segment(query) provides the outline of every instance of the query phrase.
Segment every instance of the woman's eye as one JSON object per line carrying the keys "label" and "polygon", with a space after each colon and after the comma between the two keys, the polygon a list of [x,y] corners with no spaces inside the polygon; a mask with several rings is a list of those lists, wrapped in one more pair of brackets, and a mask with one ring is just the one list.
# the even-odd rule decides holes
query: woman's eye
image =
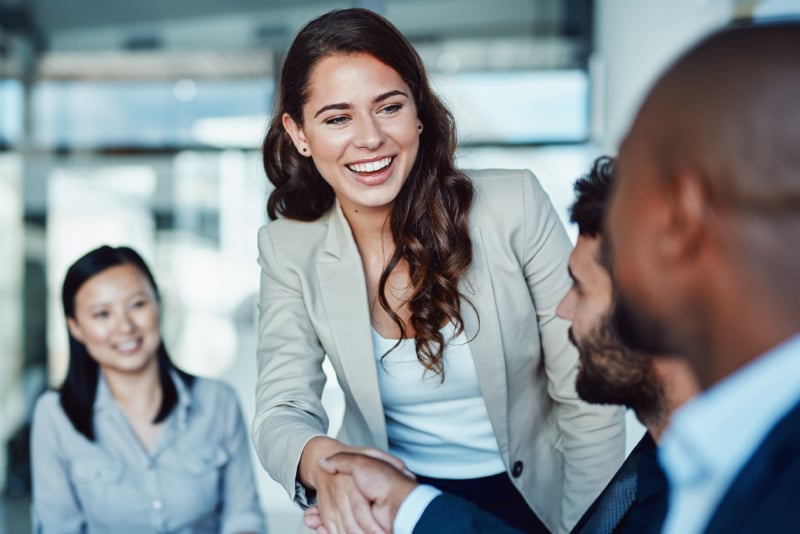
{"label": "woman's eye", "polygon": [[388,115],[393,114],[397,112],[403,107],[402,104],[393,104],[385,107],[381,110],[383,113]]}
{"label": "woman's eye", "polygon": [[340,125],[345,123],[347,119],[346,117],[340,116],[336,116],[338,117],[333,117],[325,120],[325,124],[334,125]]}
{"label": "woman's eye", "polygon": [[135,308],[140,308],[146,306],[147,302],[143,299],[142,300],[138,300],[133,302],[132,305]]}

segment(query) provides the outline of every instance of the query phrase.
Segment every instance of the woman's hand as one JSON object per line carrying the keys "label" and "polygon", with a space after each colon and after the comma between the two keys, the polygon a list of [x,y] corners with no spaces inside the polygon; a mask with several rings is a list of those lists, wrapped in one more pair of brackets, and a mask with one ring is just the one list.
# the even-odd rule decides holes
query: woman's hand
{"label": "woman's hand", "polygon": [[[318,516],[308,526],[316,529],[318,533],[339,534],[388,534],[387,530],[383,528],[373,516],[370,499],[361,494],[350,474],[338,473],[332,474],[320,467],[319,460],[341,452],[363,455],[385,461],[412,478],[414,477],[401,460],[379,449],[364,447],[352,447],[330,438],[319,436],[309,441],[303,451],[299,467],[300,481],[306,486],[316,490]],[[317,516],[313,511],[310,515]],[[306,519],[311,519],[307,513]]]}

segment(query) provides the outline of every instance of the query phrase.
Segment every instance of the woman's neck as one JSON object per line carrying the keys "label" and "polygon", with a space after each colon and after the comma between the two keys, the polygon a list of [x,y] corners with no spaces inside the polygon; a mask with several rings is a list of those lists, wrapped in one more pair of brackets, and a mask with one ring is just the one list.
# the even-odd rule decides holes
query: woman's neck
{"label": "woman's neck", "polygon": [[376,208],[350,207],[343,203],[342,208],[343,213],[355,237],[364,239],[373,240],[379,239],[385,234],[390,234],[390,222],[391,206]]}
{"label": "woman's neck", "polygon": [[367,287],[367,294],[372,324],[381,335],[388,338],[398,338],[402,336],[414,336],[414,331],[409,322],[411,313],[408,304],[413,294],[406,262],[402,260],[394,267],[386,282],[384,294],[388,307],[405,323],[405,331],[401,331],[393,319],[380,303],[380,280],[391,258],[395,252],[395,244],[390,225],[391,208],[350,210],[349,214],[343,205],[343,211],[353,234],[362,263]]}
{"label": "woman's neck", "polygon": [[157,362],[154,358],[152,365],[149,365],[139,373],[121,373],[106,369],[102,369],[103,375],[108,385],[111,395],[128,418],[143,418],[147,420],[153,420],[162,402],[162,389],[158,374]]}

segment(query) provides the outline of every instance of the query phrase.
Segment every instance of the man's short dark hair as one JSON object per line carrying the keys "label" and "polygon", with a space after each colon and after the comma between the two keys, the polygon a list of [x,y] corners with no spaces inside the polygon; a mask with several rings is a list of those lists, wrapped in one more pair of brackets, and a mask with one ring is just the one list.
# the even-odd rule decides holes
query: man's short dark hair
{"label": "man's short dark hair", "polygon": [[570,221],[578,226],[579,235],[595,237],[603,233],[604,220],[608,205],[615,166],[615,158],[608,156],[600,156],[594,161],[591,171],[586,175],[579,178],[574,184],[573,189],[576,199],[570,208]]}

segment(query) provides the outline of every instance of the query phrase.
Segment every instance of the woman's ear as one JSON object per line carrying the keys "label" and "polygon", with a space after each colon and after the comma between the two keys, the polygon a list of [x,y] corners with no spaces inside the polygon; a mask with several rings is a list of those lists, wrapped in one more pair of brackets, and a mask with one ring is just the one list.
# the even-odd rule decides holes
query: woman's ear
{"label": "woman's ear", "polygon": [[310,157],[311,155],[307,140],[301,126],[296,123],[288,113],[284,113],[282,116],[282,124],[287,133],[288,133],[300,155],[306,157]]}
{"label": "woman's ear", "polygon": [[74,319],[70,317],[67,317],[66,321],[69,330],[72,336],[79,341],[83,343],[82,329]]}

